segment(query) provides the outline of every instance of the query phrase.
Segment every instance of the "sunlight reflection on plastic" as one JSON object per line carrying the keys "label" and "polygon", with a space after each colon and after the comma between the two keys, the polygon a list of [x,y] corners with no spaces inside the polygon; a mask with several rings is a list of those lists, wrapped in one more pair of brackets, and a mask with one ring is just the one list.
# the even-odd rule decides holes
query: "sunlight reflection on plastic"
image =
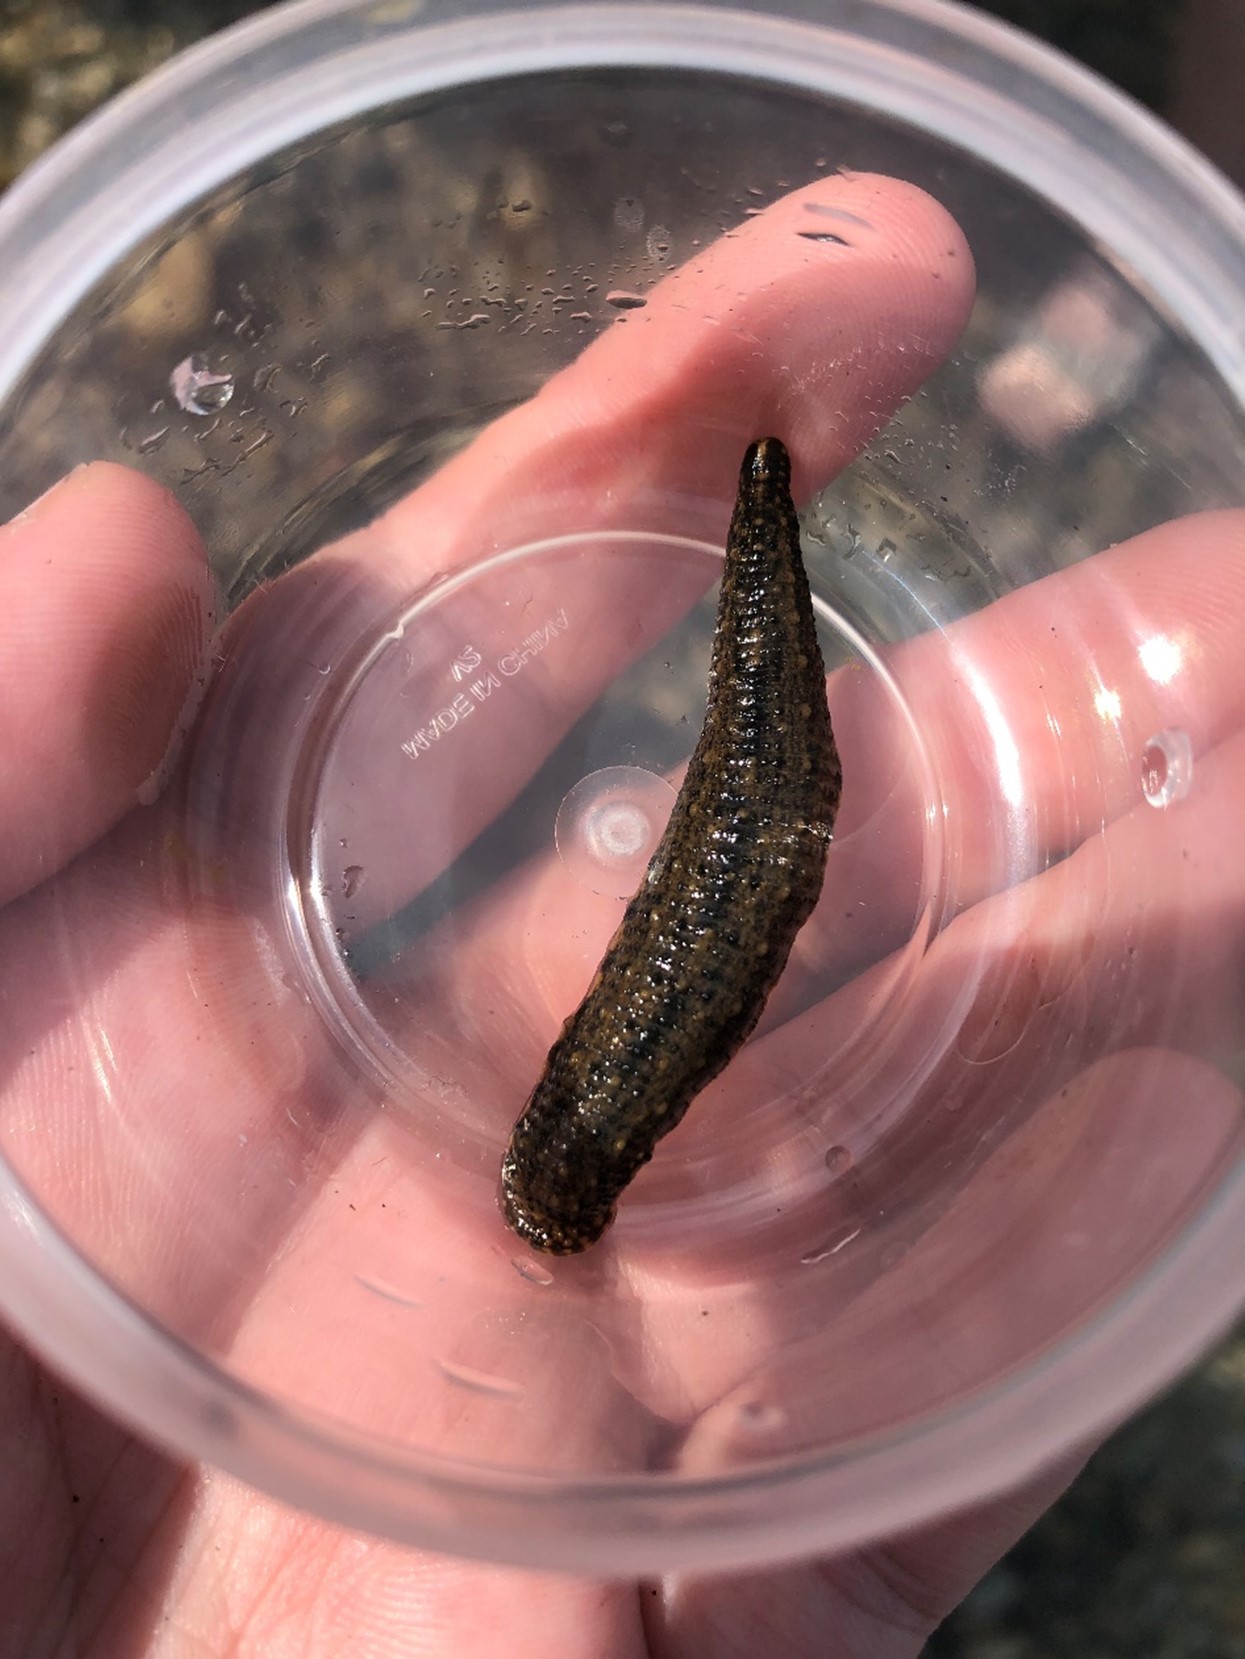
{"label": "sunlight reflection on plastic", "polygon": [[675,790],[663,778],[640,767],[616,766],[601,769],[582,779],[564,796],[555,823],[555,844],[567,872],[590,891],[606,897],[627,898],[636,890],[675,802]]}

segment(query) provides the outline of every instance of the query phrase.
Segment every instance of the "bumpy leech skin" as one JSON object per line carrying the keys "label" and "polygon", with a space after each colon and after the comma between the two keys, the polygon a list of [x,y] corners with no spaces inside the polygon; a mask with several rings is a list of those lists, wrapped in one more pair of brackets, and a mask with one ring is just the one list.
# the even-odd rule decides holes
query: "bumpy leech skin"
{"label": "bumpy leech skin", "polygon": [[750,1034],[821,891],[830,836],[841,793],[841,769],[826,702],[824,671],[790,489],[790,460],[780,440],[765,437],[746,451],[728,541],[717,617],[705,722],[667,828],[587,994],[549,1053],[544,1071],[513,1131],[502,1167],[502,1207],[508,1223],[534,1248],[553,1254],[578,1253],[597,1241],[613,1219],[619,1195],[701,1090],[726,1066]]}

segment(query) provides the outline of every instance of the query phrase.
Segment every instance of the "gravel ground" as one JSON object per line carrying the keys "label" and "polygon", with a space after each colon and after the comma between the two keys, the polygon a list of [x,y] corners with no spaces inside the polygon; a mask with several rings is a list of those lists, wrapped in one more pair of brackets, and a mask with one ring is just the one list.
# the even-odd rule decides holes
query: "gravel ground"
{"label": "gravel ground", "polygon": [[[1245,1325],[1191,1376],[1108,1441],[1065,1497],[986,1580],[929,1644],[928,1659],[1241,1659],[1245,1654]],[[82,115],[201,35],[259,8],[235,0],[0,0],[0,189]],[[1057,43],[1155,108],[1166,108],[1173,93],[1181,8],[1167,0],[997,0],[988,9]]]}

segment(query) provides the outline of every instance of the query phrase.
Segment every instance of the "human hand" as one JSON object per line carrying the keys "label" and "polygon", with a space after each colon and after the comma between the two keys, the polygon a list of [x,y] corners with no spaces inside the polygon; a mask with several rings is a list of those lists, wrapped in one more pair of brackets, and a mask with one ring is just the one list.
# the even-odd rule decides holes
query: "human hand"
{"label": "human hand", "polygon": [[[720,1343],[694,1339],[684,1314],[702,1286],[730,1280],[730,1251],[655,1255],[620,1225],[608,1249],[655,1364],[603,1369],[583,1310],[540,1323],[526,1386],[550,1401],[521,1449],[504,1402],[470,1401],[450,1416],[424,1351],[436,1326],[451,1345],[465,1286],[491,1311],[526,1313],[535,1287],[516,1276],[497,1214],[464,1203],[464,1180],[401,1156],[402,1129],[359,1102],[305,1004],[293,997],[273,1017],[264,953],[280,935],[247,857],[214,879],[181,835],[180,796],[147,813],[126,810],[158,761],[199,669],[211,595],[194,537],[166,497],[117,469],[88,469],[7,533],[11,566],[28,574],[28,605],[9,612],[24,715],[6,734],[10,905],[0,924],[5,1033],[4,1149],[70,1235],[169,1325],[277,1393],[470,1458],[517,1450],[573,1475],[606,1447],[620,1467],[642,1467],[673,1419],[690,1424],[675,1466],[704,1471],[729,1458],[738,1402],[765,1388],[790,1422],[824,1415],[867,1429],[896,1378],[838,1365],[825,1347],[863,1357],[880,1327],[921,1318],[932,1274],[955,1284],[1002,1244],[1054,1299],[1083,1260],[1050,1256],[1050,1179],[1074,1179],[1082,1212],[1108,1212],[1121,1265],[1155,1209],[1193,1191],[1240,1107],[1236,1091],[1205,1068],[1230,1010],[1189,968],[1159,1055],[1143,1050],[1156,982],[1104,1031],[1120,929],[1162,928],[1170,913],[1142,919],[1117,875],[1182,866],[1209,945],[1230,950],[1239,928],[1215,849],[1231,802],[1241,692],[1230,653],[1245,534],[1236,515],[1169,527],[993,608],[950,635],[896,652],[892,671],[928,708],[968,897],[908,989],[934,1018],[953,984],[969,982],[986,1031],[1007,1011],[1018,1035],[996,1054],[1026,1079],[1015,1136],[991,1161],[966,1165],[959,1198],[833,1327],[809,1326],[811,1282],[794,1295],[760,1297],[742,1277]],[[23,1454],[3,1534],[23,1556],[11,1649],[133,1653],[259,1650],[609,1655],[756,1652],[905,1656],[1054,1493],[1061,1477],[885,1548],[777,1572],[640,1587],[518,1575],[354,1537],[256,1496],[222,1474],[183,1475],[68,1395],[13,1349],[3,1420]],[[565,527],[657,523],[673,487],[686,503],[680,530],[720,541],[742,447],[769,429],[789,441],[802,496],[838,471],[951,348],[972,297],[968,252],[943,213],[907,187],[869,179],[826,181],[808,192],[869,220],[849,260],[790,234],[799,196],[772,209],[652,298],[641,338],[630,321],[373,527],[274,585],[232,627],[221,690],[267,688],[278,707],[303,695],[281,643],[291,614],[348,635],[351,619],[461,560]],[[477,1054],[475,1106],[492,1122],[498,1154],[524,1078],[607,938],[618,909],[585,896],[553,861],[526,867],[464,919],[448,979],[493,974],[506,1011]],[[1195,685],[1154,686],[1120,644],[1122,703],[1140,738],[1090,723],[1076,734],[1085,795],[1069,797],[1026,642],[1054,615],[1070,640],[1108,620],[1107,590],[1156,632],[1188,611],[1191,553],[1213,536],[1218,548]],[[750,1067],[808,1073],[801,1048],[858,1019],[888,961],[843,963],[831,921],[844,877],[831,871],[827,897],[766,1030],[685,1128],[688,1154],[742,1109]],[[991,661],[995,690],[1033,710],[1024,798],[1044,803],[1030,867],[1001,893],[989,830],[999,779],[968,737],[959,669]],[[1133,806],[1132,772],[1145,734],[1181,723],[1216,777],[1192,824]],[[940,1140],[979,1133],[1000,1076],[962,1052],[926,1081],[931,1101],[959,1091],[958,1129],[918,1112],[887,1167],[896,1192]],[[392,1331],[375,1347],[354,1340],[355,1266],[402,1263],[416,1249],[431,1298],[418,1332]],[[1087,1155],[1086,1126],[1122,1109],[1145,1117],[1169,1153],[1158,1178]],[[896,779],[869,751],[895,736],[844,680],[830,691],[849,775]],[[1005,1363],[1021,1332],[975,1276],[957,1365]],[[370,892],[417,892],[448,852],[398,834]],[[547,914],[560,918],[543,978],[505,946]],[[240,823],[264,778],[264,732],[240,760]],[[502,750],[488,770],[497,809],[530,762]],[[881,826],[883,872],[913,857],[907,822]],[[1067,1030],[1067,988],[1083,999],[1073,1045],[1052,1064],[1050,1030]],[[1174,1089],[1198,1100],[1176,1139],[1165,1128]],[[866,791],[840,827],[843,846],[875,817]],[[1068,660],[1042,679],[1068,684],[1065,734],[1082,689]],[[460,1362],[487,1370],[489,1333],[475,1330]],[[665,594],[651,626],[695,600],[692,587]],[[1073,862],[1040,868],[1071,846],[1090,871],[1088,906]],[[1015,1227],[1018,1170],[1029,1176],[1029,1226]],[[385,984],[400,999],[417,987],[399,962]],[[1193,859],[1174,857],[1164,838],[1197,833]],[[430,1033],[416,1032],[411,1048],[435,1070]],[[79,649],[52,659],[45,642],[69,637]],[[308,1353],[334,1357],[309,1376]]]}

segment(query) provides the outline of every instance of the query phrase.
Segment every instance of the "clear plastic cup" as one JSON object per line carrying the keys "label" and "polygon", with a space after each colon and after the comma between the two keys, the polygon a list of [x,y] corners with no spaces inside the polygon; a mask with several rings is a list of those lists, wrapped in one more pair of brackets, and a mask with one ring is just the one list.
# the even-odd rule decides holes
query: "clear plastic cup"
{"label": "clear plastic cup", "polygon": [[[1102,580],[1104,632],[1059,638],[1030,585],[1059,569],[1099,581],[1098,551],[1192,510],[1237,505],[1245,492],[1245,208],[1175,137],[1082,71],[983,17],[919,0],[629,6],[307,0],[199,47],[83,126],[0,202],[0,509],[9,514],[82,459],[116,458],[170,485],[204,533],[231,615],[180,768],[162,796],[30,899],[55,984],[35,987],[12,945],[0,971],[10,1083],[26,1063],[72,1069],[54,1160],[28,1113],[0,1111],[0,1305],[15,1328],[83,1390],[147,1435],[342,1523],[477,1557],[602,1573],[656,1573],[841,1549],[997,1492],[1123,1416],[1221,1331],[1242,1299],[1241,929],[1229,727],[1196,697],[1211,618],[1178,602],[1164,630]],[[577,980],[585,983],[658,834],[700,720],[721,548],[697,499],[629,497],[621,455],[618,511],[558,524],[558,456],[515,504],[509,535],[468,531],[415,585],[372,521],[610,328],[636,328],[660,278],[791,189],[840,169],[884,171],[927,188],[963,225],[978,266],[979,302],[952,358],[805,515],[806,551],[847,777],[822,912],[829,915],[750,1043],[634,1183],[606,1240],[579,1260],[538,1257],[504,1229],[496,1204],[500,1152]],[[1021,709],[1000,698],[975,618],[1011,604],[1009,650],[1050,654],[1049,691]],[[1110,908],[1132,857],[1163,826],[1171,866],[1135,914]],[[956,742],[972,755],[997,809],[970,822],[946,805]],[[935,719],[910,668],[923,651],[959,679],[958,714]],[[1118,765],[1085,777],[1084,724],[1118,739]],[[1122,663],[1140,657],[1154,707],[1120,703]],[[1027,761],[1036,744],[1055,762],[1040,795]],[[343,535],[362,558],[309,560]]]}

